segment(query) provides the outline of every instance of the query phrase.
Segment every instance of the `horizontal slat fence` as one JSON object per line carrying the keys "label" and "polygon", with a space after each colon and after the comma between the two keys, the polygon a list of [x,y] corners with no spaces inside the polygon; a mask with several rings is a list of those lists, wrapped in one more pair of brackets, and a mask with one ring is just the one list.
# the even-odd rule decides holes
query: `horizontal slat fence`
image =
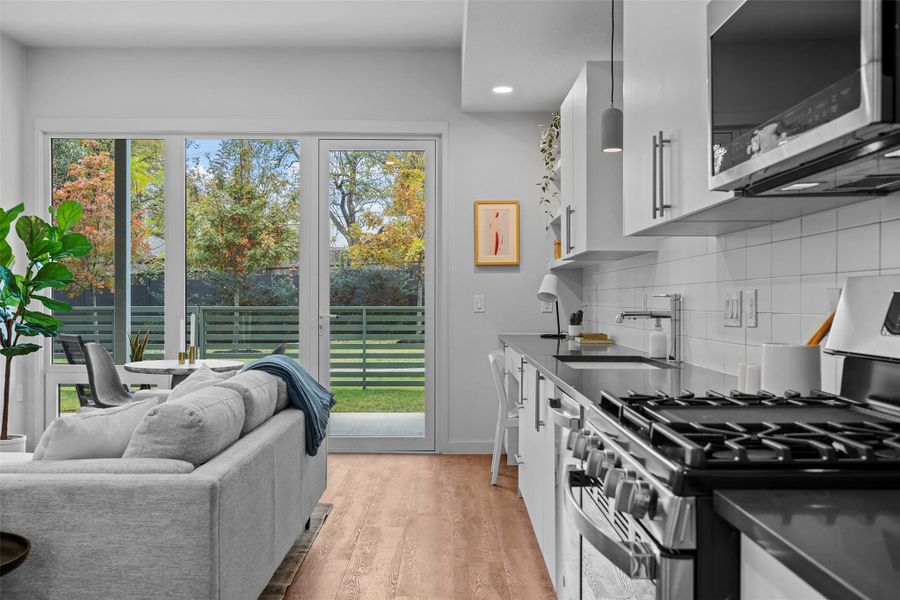
{"label": "horizontal slat fence", "polygon": [[[361,306],[332,307],[331,340],[331,386],[336,387],[420,387],[424,385],[425,331],[425,307]],[[299,319],[299,306],[251,307],[189,306],[187,311],[196,315],[199,353],[201,357],[251,360],[268,354],[281,343],[286,343],[288,356],[298,357]],[[99,341],[112,352],[114,307],[74,307],[72,312],[55,315],[63,321],[65,332],[81,334],[88,341]],[[150,341],[144,359],[162,358],[164,341],[163,306],[133,306],[132,311],[132,331],[150,331]],[[54,362],[66,362],[61,347],[54,343]]]}

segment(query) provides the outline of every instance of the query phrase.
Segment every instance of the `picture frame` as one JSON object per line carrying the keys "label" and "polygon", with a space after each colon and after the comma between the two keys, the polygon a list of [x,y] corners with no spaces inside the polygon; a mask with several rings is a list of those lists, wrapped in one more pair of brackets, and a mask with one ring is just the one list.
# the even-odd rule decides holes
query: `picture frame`
{"label": "picture frame", "polygon": [[519,265],[520,261],[519,210],[519,200],[476,200],[474,204],[474,211],[475,265],[480,266],[500,266]]}

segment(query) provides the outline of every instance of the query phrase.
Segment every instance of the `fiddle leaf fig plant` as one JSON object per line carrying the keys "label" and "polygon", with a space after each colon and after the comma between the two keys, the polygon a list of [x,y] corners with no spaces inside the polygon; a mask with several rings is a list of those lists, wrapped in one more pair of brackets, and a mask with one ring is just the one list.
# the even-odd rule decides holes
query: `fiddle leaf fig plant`
{"label": "fiddle leaf fig plant", "polygon": [[[62,260],[84,256],[90,252],[91,244],[84,235],[72,231],[73,226],[82,218],[82,206],[77,202],[69,201],[50,208],[51,220],[47,222],[37,216],[20,216],[24,209],[22,202],[8,210],[0,208],[0,333],[0,352],[5,358],[1,440],[8,439],[11,367],[13,358],[41,350],[41,345],[22,341],[23,337],[55,337],[62,325],[60,320],[44,312],[32,309],[36,301],[51,311],[66,312],[71,310],[70,304],[51,298],[52,289],[63,289],[72,283],[72,275]],[[15,260],[12,246],[7,239],[13,226],[25,249],[24,271],[20,274],[12,271]]]}

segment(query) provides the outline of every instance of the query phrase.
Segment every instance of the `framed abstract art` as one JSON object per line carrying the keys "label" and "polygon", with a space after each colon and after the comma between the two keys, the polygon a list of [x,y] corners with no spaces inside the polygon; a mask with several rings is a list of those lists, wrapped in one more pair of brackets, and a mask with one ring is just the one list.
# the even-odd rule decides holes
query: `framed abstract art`
{"label": "framed abstract art", "polygon": [[479,266],[502,265],[518,265],[520,258],[519,235],[519,201],[511,200],[483,201],[475,201],[475,264]]}

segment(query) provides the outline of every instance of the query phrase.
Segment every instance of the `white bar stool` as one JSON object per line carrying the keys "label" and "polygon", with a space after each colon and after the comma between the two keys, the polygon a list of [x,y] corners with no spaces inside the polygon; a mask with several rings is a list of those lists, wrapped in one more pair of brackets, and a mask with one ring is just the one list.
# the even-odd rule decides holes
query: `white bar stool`
{"label": "white bar stool", "polygon": [[505,364],[505,359],[503,351],[497,350],[489,354],[489,359],[498,398],[498,411],[491,469],[492,478],[491,484],[496,485],[499,473],[499,464],[504,435],[509,429],[518,429],[518,409],[514,404],[510,406],[505,387],[503,372]]}

